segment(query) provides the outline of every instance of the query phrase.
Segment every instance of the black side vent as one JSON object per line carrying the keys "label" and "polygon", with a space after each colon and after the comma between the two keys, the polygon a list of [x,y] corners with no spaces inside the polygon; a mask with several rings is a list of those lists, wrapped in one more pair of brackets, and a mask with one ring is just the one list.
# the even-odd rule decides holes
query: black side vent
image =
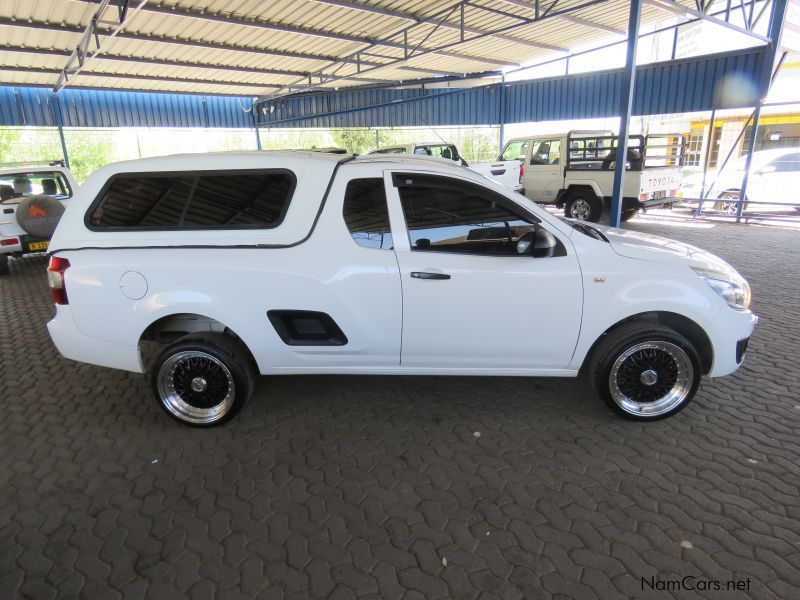
{"label": "black side vent", "polygon": [[297,310],[271,310],[266,313],[270,321],[278,334],[287,345],[296,346],[339,346],[347,344],[348,340],[340,328],[328,314],[321,312]]}
{"label": "black side vent", "polygon": [[744,339],[737,342],[736,349],[736,358],[737,364],[741,364],[744,358],[748,345],[750,337]]}

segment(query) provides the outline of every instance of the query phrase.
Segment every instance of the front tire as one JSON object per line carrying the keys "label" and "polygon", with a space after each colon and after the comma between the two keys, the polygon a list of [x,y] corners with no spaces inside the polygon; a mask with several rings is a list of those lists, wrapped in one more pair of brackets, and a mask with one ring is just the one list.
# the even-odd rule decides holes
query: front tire
{"label": "front tire", "polygon": [[187,425],[198,427],[211,427],[222,424],[233,417],[242,407],[252,394],[255,381],[255,371],[250,358],[239,343],[224,334],[209,334],[185,336],[164,350],[155,361],[152,376],[153,392],[161,407],[173,418]]}
{"label": "front tire", "polygon": [[564,207],[564,213],[566,217],[575,219],[581,221],[598,222],[602,215],[602,204],[601,200],[591,192],[579,191],[572,192],[566,200]]}
{"label": "front tire", "polygon": [[699,387],[701,372],[699,355],[691,342],[673,330],[654,323],[630,323],[611,331],[599,342],[586,371],[596,392],[613,411],[628,420],[649,421],[661,419],[677,413],[688,405]]}

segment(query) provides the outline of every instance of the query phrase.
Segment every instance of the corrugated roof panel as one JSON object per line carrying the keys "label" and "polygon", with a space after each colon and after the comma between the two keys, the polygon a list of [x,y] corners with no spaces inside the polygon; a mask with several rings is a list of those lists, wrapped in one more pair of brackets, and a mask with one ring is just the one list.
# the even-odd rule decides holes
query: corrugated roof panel
{"label": "corrugated roof panel", "polygon": [[[225,66],[314,72],[328,64],[323,59],[261,54],[252,51],[257,49],[296,54],[313,54],[340,58],[367,47],[367,41],[380,38],[414,23],[414,18],[431,16],[456,3],[439,0],[350,0],[357,8],[307,0],[165,0],[158,2],[151,0],[138,11],[134,2],[119,37],[100,36],[104,53],[123,56],[208,63],[212,79],[220,79],[206,90],[221,93],[242,93],[241,87],[228,85],[229,80],[283,84],[282,74],[264,73],[264,79],[237,78],[236,71],[225,72]],[[449,72],[481,71],[512,63],[526,62],[546,56],[553,47],[575,47],[608,35],[607,31],[556,16],[533,24],[525,25],[408,61],[421,68]],[[0,3],[1,28],[5,45],[70,51],[98,8],[97,0],[21,0]],[[122,75],[134,73],[166,76],[162,81],[119,77],[100,82],[98,76],[76,77],[77,84],[117,88],[127,87],[179,91],[203,91],[203,83],[191,84],[173,76],[174,65],[132,71],[126,62],[106,60],[100,71]],[[475,0],[464,8],[468,27],[474,30],[503,28],[521,22],[518,18],[479,8],[483,6],[519,16],[533,17],[533,8],[504,0]],[[621,29],[626,28],[629,0],[611,0],[584,7],[567,15]],[[422,41],[424,47],[458,41],[460,10],[449,15],[450,28],[428,24],[415,26],[408,35],[413,44]],[[386,43],[370,49],[374,64],[402,56],[402,49]],[[673,13],[647,3],[642,10],[643,24],[675,18]],[[54,84],[58,74],[32,73],[24,77],[16,76],[6,82],[33,81]],[[14,66],[36,66],[34,54],[14,56]],[[584,4],[586,0],[560,0],[552,11],[556,12]],[[338,74],[354,75],[354,65],[340,67]],[[382,10],[407,13],[410,18],[380,14]],[[377,70],[360,76],[363,81],[381,75]],[[253,20],[273,23],[269,28],[245,22]],[[693,0],[680,0],[680,5],[695,7]],[[116,7],[111,6],[105,21],[111,21]],[[395,66],[385,69],[394,78]],[[304,29],[317,30],[318,34],[300,32]],[[353,85],[355,81],[345,80],[340,85]],[[359,3],[374,10],[357,9]]]}
{"label": "corrugated roof panel", "polygon": [[67,89],[56,95],[47,89],[2,86],[0,90],[0,126],[54,126],[58,124],[57,116],[53,111],[59,105],[63,116],[63,124],[68,127],[197,127],[220,128],[252,128],[251,97],[233,97]]}

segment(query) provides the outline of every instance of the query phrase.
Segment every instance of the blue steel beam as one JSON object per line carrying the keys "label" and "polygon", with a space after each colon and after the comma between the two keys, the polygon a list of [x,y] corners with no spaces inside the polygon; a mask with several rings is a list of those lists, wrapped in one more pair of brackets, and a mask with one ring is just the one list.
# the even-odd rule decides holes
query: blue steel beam
{"label": "blue steel beam", "polygon": [[[773,0],[768,29],[769,42],[763,60],[761,72],[762,81],[767,80],[767,91],[776,77],[781,66],[786,56],[785,52],[781,58],[774,72],[773,67],[780,42],[780,38],[787,8],[787,0]],[[746,196],[750,173],[751,164],[757,136],[761,107],[765,98],[761,98],[753,113],[753,122],[747,151],[745,169],[738,201],[736,215],[737,224],[741,220],[747,196]],[[750,15],[752,21],[752,9]]]}
{"label": "blue steel beam", "polygon": [[[628,133],[632,109],[636,74],[636,55],[641,14],[642,0],[631,0],[628,27],[628,36],[625,68],[621,87],[620,102],[620,124],[616,150],[615,171],[612,195],[610,221],[611,227],[619,227],[621,216],[623,187],[627,161]],[[644,147],[640,151],[644,153]]]}
{"label": "blue steel beam", "polygon": [[[736,211],[736,223],[740,222],[745,204],[746,200],[746,195],[753,153],[755,148],[759,123],[761,108],[760,103],[754,110],[752,116],[751,136],[748,145],[746,157],[745,166],[742,184],[739,194]],[[741,131],[744,133],[745,128]]]}

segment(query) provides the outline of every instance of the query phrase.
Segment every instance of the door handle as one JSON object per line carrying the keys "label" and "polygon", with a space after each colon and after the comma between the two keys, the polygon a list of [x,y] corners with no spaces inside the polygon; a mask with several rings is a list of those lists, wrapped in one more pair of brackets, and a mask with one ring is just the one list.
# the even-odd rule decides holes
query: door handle
{"label": "door handle", "polygon": [[410,273],[412,278],[432,280],[447,280],[452,278],[449,274],[428,272],[419,272],[415,271]]}

